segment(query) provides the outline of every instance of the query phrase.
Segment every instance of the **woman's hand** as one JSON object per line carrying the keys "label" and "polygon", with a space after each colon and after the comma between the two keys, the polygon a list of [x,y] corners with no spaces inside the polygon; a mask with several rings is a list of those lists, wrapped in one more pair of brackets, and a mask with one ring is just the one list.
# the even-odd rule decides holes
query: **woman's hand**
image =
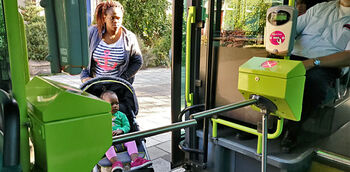
{"label": "woman's hand", "polygon": [[93,78],[89,77],[86,77],[86,78],[81,79],[82,83],[84,83],[89,80]]}

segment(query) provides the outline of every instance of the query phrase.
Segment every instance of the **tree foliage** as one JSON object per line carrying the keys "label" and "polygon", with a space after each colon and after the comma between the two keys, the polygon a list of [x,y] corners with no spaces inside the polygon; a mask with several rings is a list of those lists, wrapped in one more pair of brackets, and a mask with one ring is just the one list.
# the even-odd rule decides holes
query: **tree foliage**
{"label": "tree foliage", "polygon": [[0,2],[0,60],[3,61],[8,54],[7,45],[6,33],[5,22],[3,12],[2,5],[1,3],[3,2]]}
{"label": "tree foliage", "polygon": [[146,45],[153,45],[155,40],[159,39],[166,34],[171,27],[170,21],[168,20],[166,12],[170,5],[167,0],[119,0],[123,5],[125,10],[124,19],[124,26],[132,31],[141,37],[145,41]]}
{"label": "tree foliage", "polygon": [[231,9],[225,11],[224,20],[225,22],[223,28],[225,30],[242,30],[254,35],[259,34],[257,33],[263,34],[264,29],[266,22],[265,23],[267,8],[271,7],[271,3],[267,3],[266,0],[247,0],[243,1],[237,0],[225,0],[226,6],[227,4],[227,9]]}
{"label": "tree foliage", "polygon": [[48,41],[46,28],[45,17],[40,15],[41,10],[42,12],[42,8],[36,6],[35,3],[30,2],[26,1],[26,6],[23,8],[21,8],[21,12],[25,23],[27,43],[28,55],[29,59],[36,60],[44,60],[45,58],[48,54]]}
{"label": "tree foliage", "polygon": [[123,25],[130,30],[140,37],[141,43],[142,44],[141,48],[145,59],[145,65],[152,66],[169,66],[169,61],[168,54],[171,47],[171,18],[166,12],[170,7],[170,3],[166,0],[118,0],[124,7],[125,11]]}
{"label": "tree foliage", "polygon": [[[5,21],[3,11],[2,1],[0,1],[0,79],[1,81],[8,80],[9,80],[9,76],[8,73],[10,69],[9,68],[8,48],[6,33]],[[1,87],[2,85],[3,84],[0,84]],[[2,87],[0,88],[4,89]]]}

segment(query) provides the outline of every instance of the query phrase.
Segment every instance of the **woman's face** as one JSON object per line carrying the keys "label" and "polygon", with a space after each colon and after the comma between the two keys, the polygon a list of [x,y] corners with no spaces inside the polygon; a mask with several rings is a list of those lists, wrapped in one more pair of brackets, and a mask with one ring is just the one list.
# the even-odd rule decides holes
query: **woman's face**
{"label": "woman's face", "polygon": [[110,8],[106,11],[105,20],[107,32],[114,32],[119,31],[120,27],[121,29],[123,18],[123,13],[121,9],[122,8],[111,7],[113,8]]}

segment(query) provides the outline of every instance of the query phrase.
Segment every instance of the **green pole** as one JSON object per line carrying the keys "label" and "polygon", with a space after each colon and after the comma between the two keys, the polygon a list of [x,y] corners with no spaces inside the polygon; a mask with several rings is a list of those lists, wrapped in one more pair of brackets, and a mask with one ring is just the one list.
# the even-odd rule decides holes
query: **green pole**
{"label": "green pole", "polygon": [[[217,136],[217,122],[214,120],[211,121],[213,122],[212,125],[213,125],[212,128],[212,137],[216,138]],[[214,119],[216,118],[211,118]]]}
{"label": "green pole", "polygon": [[258,139],[257,148],[257,154],[261,154],[262,150],[262,136],[260,135],[258,135]]}
{"label": "green pole", "polygon": [[186,30],[186,65],[185,84],[185,100],[186,98],[187,107],[188,107],[193,105],[193,95],[194,94],[190,93],[190,66],[191,48],[191,24],[195,22],[195,7],[191,6],[190,8],[189,6]]}
{"label": "green pole", "polygon": [[[288,6],[295,7],[295,0],[289,0],[288,5]],[[285,61],[286,60],[290,60],[290,56],[284,56]]]}
{"label": "green pole", "polygon": [[288,5],[290,6],[295,7],[295,0],[289,0],[289,4]]}
{"label": "green pole", "polygon": [[25,124],[26,124],[28,120],[27,115],[27,106],[25,88],[25,84],[29,81],[28,62],[26,45],[26,41],[24,29],[24,25],[22,17],[18,11],[17,1],[13,0],[3,0],[4,12],[8,43],[8,48],[10,60],[10,64],[12,85],[12,93],[17,102],[19,106],[20,116],[20,163],[24,172],[28,172],[30,169],[30,160],[29,143],[28,130]]}

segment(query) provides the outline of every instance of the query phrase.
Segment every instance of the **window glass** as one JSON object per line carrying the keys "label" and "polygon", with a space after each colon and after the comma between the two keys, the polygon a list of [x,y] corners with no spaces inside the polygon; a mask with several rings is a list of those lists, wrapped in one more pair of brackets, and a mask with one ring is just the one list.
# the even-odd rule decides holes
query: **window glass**
{"label": "window glass", "polygon": [[[216,23],[220,23],[220,37],[215,38],[215,40],[220,40],[220,46],[227,47],[264,47],[263,38],[264,33],[264,29],[266,22],[266,15],[267,9],[272,6],[279,5],[283,5],[283,0],[222,0],[221,15],[221,21]],[[205,34],[203,38],[206,39]],[[217,29],[215,32],[218,33]]]}
{"label": "window glass", "polygon": [[9,57],[8,52],[6,30],[5,25],[5,21],[3,7],[3,3],[4,2],[0,1],[0,88],[5,90],[8,91],[9,91],[9,82],[10,84],[9,74],[10,70],[9,69]]}

